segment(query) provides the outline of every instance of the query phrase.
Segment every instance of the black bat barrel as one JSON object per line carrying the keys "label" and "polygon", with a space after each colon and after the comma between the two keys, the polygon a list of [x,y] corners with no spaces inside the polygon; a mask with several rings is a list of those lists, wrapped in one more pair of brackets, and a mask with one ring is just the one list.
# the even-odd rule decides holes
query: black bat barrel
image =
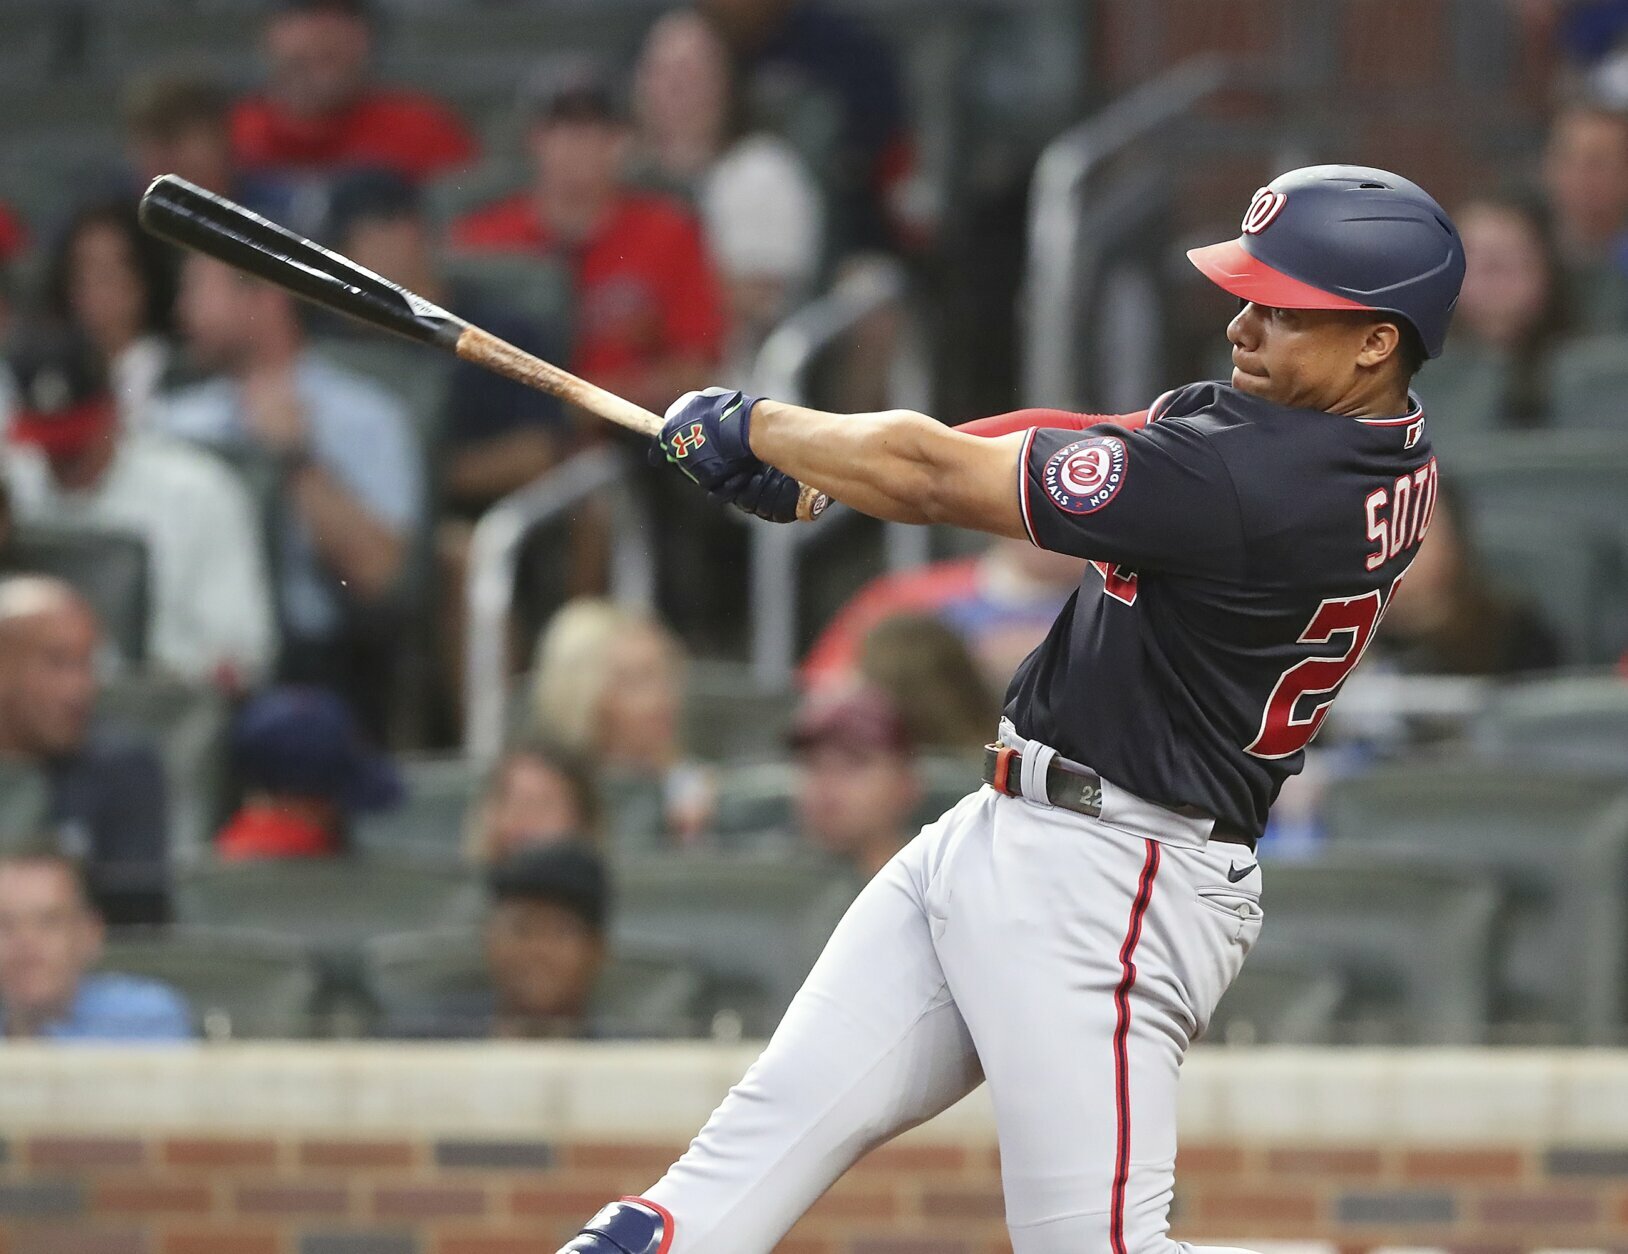
{"label": "black bat barrel", "polygon": [[468,324],[420,297],[221,196],[174,175],[156,177],[140,200],[139,221],[150,233],[212,257],[324,307],[415,340],[451,349]]}

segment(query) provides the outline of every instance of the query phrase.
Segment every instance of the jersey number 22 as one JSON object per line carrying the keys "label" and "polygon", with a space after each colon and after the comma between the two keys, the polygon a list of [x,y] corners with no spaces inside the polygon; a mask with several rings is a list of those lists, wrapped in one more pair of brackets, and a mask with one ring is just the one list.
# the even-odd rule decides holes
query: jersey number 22
{"label": "jersey number 22", "polygon": [[[1303,644],[1328,644],[1337,636],[1347,636],[1343,650],[1332,656],[1306,658],[1281,673],[1267,702],[1256,738],[1244,750],[1255,758],[1282,759],[1303,750],[1316,734],[1341,686],[1363,656],[1385,608],[1401,580],[1399,575],[1384,596],[1377,589],[1358,596],[1326,599],[1321,603],[1298,639]],[[1316,698],[1307,710],[1299,708],[1307,698]]]}

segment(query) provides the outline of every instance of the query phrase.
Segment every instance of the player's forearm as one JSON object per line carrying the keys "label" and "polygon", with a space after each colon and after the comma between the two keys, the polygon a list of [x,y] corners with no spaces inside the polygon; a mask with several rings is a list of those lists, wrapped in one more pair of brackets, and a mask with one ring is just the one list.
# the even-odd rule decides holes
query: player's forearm
{"label": "player's forearm", "polygon": [[1009,535],[1023,535],[1016,504],[1015,480],[1018,437],[1009,438],[1010,450],[995,447],[1001,443],[960,435],[923,414],[900,410],[866,414],[836,415],[772,401],[761,401],[753,410],[750,429],[752,450],[759,458],[859,511],[884,520],[911,523],[944,523]]}

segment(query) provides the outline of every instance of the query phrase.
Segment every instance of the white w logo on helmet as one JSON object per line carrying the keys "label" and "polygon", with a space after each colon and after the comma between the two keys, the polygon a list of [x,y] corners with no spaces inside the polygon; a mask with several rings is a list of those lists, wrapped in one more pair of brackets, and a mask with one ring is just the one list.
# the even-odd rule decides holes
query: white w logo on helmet
{"label": "white w logo on helmet", "polygon": [[1242,223],[1242,233],[1250,235],[1259,234],[1267,228],[1277,217],[1286,203],[1287,198],[1284,193],[1273,191],[1266,187],[1262,187],[1255,192]]}

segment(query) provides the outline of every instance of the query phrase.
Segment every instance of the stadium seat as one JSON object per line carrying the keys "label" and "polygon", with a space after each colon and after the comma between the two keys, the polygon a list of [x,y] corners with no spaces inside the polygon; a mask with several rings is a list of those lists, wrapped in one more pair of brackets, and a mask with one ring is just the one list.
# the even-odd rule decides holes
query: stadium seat
{"label": "stadium seat", "polygon": [[[784,760],[726,767],[719,772],[718,806],[713,832],[726,847],[748,845],[765,833],[795,831],[797,770],[794,764]],[[924,756],[918,762],[923,781],[923,797],[911,822],[913,830],[934,820],[981,784],[979,763],[966,757]]]}
{"label": "stadium seat", "polygon": [[1601,334],[1578,338],[1562,345],[1555,353],[1552,371],[1552,400],[1555,426],[1566,429],[1605,431],[1628,436],[1628,412],[1623,403],[1624,389],[1628,384],[1628,337],[1620,334]]}
{"label": "stadium seat", "polygon": [[683,952],[708,975],[710,1012],[733,1011],[747,1034],[766,1033],[774,1026],[856,892],[856,885],[829,865],[810,860],[685,854],[659,855],[628,861],[618,865],[612,934],[615,947]]}
{"label": "stadium seat", "polygon": [[141,537],[121,531],[21,523],[16,527],[11,540],[11,561],[17,569],[53,576],[71,584],[93,607],[105,633],[128,665],[140,665],[146,657],[149,610],[149,574],[147,548]]}
{"label": "stadium seat", "polygon": [[1418,380],[1417,390],[1426,412],[1429,435],[1437,454],[1448,453],[1465,438],[1474,439],[1496,430],[1500,419],[1500,410],[1508,384],[1508,362],[1502,356],[1467,345],[1450,345],[1444,357],[1431,363]]}
{"label": "stadium seat", "polygon": [[1628,773],[1628,684],[1614,674],[1604,673],[1590,676],[1570,676],[1518,684],[1499,691],[1472,729],[1474,747],[1482,754],[1546,768]]}
{"label": "stadium seat", "polygon": [[420,865],[383,859],[357,858],[250,861],[191,867],[178,875],[175,892],[176,916],[179,922],[195,925],[244,928],[308,942],[328,956],[340,955],[372,936],[420,928],[470,923],[482,912],[483,892],[471,874],[449,865]]}
{"label": "stadium seat", "polygon": [[[1465,442],[1454,450],[1450,472],[1464,499],[1473,534],[1490,536],[1494,543],[1526,526],[1533,536],[1562,538],[1562,546],[1595,554],[1607,581],[1594,597],[1595,612],[1602,624],[1591,646],[1598,661],[1612,660],[1628,643],[1628,587],[1624,583],[1628,562],[1628,512],[1621,505],[1628,497],[1628,430],[1616,433],[1582,431],[1509,433]],[[1546,567],[1530,567],[1526,595],[1541,604],[1546,594]],[[1529,561],[1539,540],[1522,545],[1511,542]],[[1550,561],[1566,561],[1550,550]]]}
{"label": "stadium seat", "polygon": [[156,745],[163,762],[169,794],[171,857],[180,864],[205,858],[224,809],[226,735],[229,713],[225,699],[215,690],[152,673],[129,673],[110,680],[102,690],[98,712],[111,724],[138,732]]}
{"label": "stadium seat", "polygon": [[39,840],[46,830],[50,803],[49,784],[43,772],[31,763],[0,757],[0,850],[10,850],[28,846]]}
{"label": "stadium seat", "polygon": [[485,253],[450,253],[443,260],[443,271],[449,282],[467,285],[488,296],[547,332],[569,326],[574,305],[571,276],[563,266],[547,258]]}
{"label": "stadium seat", "polygon": [[364,331],[353,334],[325,336],[316,342],[317,350],[326,358],[347,371],[364,376],[393,394],[406,406],[425,453],[439,446],[451,360],[378,332]]}
{"label": "stadium seat", "polygon": [[476,773],[462,756],[406,758],[399,762],[406,791],[404,803],[393,810],[360,817],[353,832],[356,848],[366,855],[384,858],[403,855],[428,860],[455,860],[461,856],[467,813],[478,784]]}
{"label": "stadium seat", "polygon": [[796,694],[785,688],[763,686],[748,665],[724,662],[694,661],[686,667],[682,731],[683,741],[690,753],[705,761],[739,761],[784,756],[785,738],[796,706]]}
{"label": "stadium seat", "polygon": [[176,988],[190,1002],[200,1034],[211,1039],[295,1039],[317,1035],[320,977],[304,948],[297,940],[222,928],[175,928],[117,930],[108,936],[102,966],[110,971],[160,980]]}
{"label": "stadium seat", "polygon": [[[458,1034],[457,1026],[444,1023],[445,1016],[463,1006],[478,1004],[487,983],[480,934],[473,928],[402,933],[374,938],[363,946],[366,985],[385,1031],[401,1031],[411,1035]],[[609,1035],[633,1037],[677,1037],[697,1035],[703,1025],[697,1014],[704,985],[700,974],[680,953],[616,948],[601,975],[590,1012],[596,1027]]]}
{"label": "stadium seat", "polygon": [[1492,874],[1444,866],[1429,859],[1341,849],[1310,863],[1265,865],[1261,900],[1266,914],[1260,938],[1243,971],[1258,959],[1267,971],[1289,967],[1322,969],[1335,972],[1351,992],[1336,1023],[1340,1040],[1373,1043],[1474,1044],[1484,1040],[1490,1015],[1494,928],[1502,895]]}
{"label": "stadium seat", "polygon": [[1602,536],[1578,535],[1575,522],[1566,518],[1490,509],[1477,511],[1469,527],[1479,565],[1494,585],[1533,608],[1557,636],[1564,665],[1599,665],[1616,659],[1625,640],[1618,552],[1614,541]]}
{"label": "stadium seat", "polygon": [[1527,761],[1446,760],[1396,765],[1331,784],[1323,805],[1329,841],[1346,857],[1381,856],[1398,850],[1471,873],[1495,876],[1508,897],[1496,948],[1499,1022],[1557,1030],[1582,1043],[1614,1039],[1620,1029],[1628,938],[1623,899],[1628,877],[1628,787],[1622,775],[1552,770]]}
{"label": "stadium seat", "polygon": [[1212,1043],[1234,1045],[1270,1044],[1293,1045],[1333,1044],[1338,1038],[1338,1023],[1349,996],[1350,980],[1341,969],[1312,957],[1298,961],[1287,958],[1276,959],[1256,952],[1247,960],[1238,978],[1223,996],[1202,1040]]}

